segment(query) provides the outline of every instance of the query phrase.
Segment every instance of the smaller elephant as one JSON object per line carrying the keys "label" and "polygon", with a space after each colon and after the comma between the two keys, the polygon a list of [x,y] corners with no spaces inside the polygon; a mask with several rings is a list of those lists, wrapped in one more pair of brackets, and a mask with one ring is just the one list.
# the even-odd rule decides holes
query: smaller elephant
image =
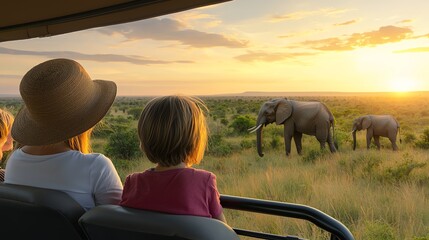
{"label": "smaller elephant", "polygon": [[356,147],[356,131],[367,130],[366,139],[367,145],[367,149],[371,148],[370,147],[372,137],[378,150],[380,149],[380,142],[379,140],[380,136],[389,138],[392,145],[394,151],[398,150],[398,147],[396,143],[397,136],[399,132],[400,126],[397,120],[393,116],[389,115],[366,115],[354,119],[352,131],[353,137],[353,151]]}

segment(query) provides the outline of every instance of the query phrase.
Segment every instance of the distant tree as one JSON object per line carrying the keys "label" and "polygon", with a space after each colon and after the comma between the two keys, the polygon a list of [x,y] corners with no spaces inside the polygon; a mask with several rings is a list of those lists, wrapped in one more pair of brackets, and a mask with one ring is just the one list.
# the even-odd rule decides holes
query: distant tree
{"label": "distant tree", "polygon": [[405,133],[404,136],[404,142],[407,143],[413,143],[415,142],[417,138],[416,137],[413,133]]}
{"label": "distant tree", "polygon": [[129,129],[121,129],[123,130],[113,132],[108,138],[108,142],[105,149],[106,153],[110,156],[115,157],[122,159],[131,159],[141,154],[139,147],[139,140],[136,131]]}
{"label": "distant tree", "polygon": [[128,115],[132,116],[134,120],[138,120],[141,114],[142,110],[141,108],[135,107],[127,110]]}
{"label": "distant tree", "polygon": [[425,149],[429,149],[429,128],[428,128],[426,129],[425,129],[422,135],[421,135],[419,140],[415,142],[415,145],[420,148]]}
{"label": "distant tree", "polygon": [[229,122],[227,119],[223,118],[222,118],[220,122],[222,123],[220,124],[224,124],[222,125],[227,126]]}
{"label": "distant tree", "polygon": [[237,115],[239,116],[235,116],[230,126],[233,130],[236,133],[240,134],[244,134],[248,132],[248,129],[252,127],[256,124],[254,119],[251,117],[247,115]]}
{"label": "distant tree", "polygon": [[222,135],[218,134],[214,134],[209,136],[208,143],[208,148],[206,152],[209,155],[220,157],[224,157],[229,155],[232,154],[232,148],[229,143],[225,141]]}

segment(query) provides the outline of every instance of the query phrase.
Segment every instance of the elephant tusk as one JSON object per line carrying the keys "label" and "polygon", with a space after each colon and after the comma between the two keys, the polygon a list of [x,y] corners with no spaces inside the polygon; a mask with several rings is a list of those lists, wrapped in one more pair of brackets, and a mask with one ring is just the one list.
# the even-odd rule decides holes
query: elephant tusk
{"label": "elephant tusk", "polygon": [[250,131],[250,133],[252,133],[256,131],[263,126],[262,125],[263,124],[258,125],[257,127]]}
{"label": "elephant tusk", "polygon": [[250,128],[249,127],[248,131],[251,131],[257,127],[258,126],[254,126]]}

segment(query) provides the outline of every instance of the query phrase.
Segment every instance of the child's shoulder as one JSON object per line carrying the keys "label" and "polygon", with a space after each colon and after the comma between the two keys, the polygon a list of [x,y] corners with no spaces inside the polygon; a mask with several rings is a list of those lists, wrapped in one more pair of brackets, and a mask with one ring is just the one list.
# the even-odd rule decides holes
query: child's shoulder
{"label": "child's shoulder", "polygon": [[202,176],[200,177],[214,178],[216,177],[215,174],[209,171],[201,169],[193,168],[187,168],[187,171],[193,174],[193,175]]}
{"label": "child's shoulder", "polygon": [[150,170],[149,168],[148,170],[146,170],[142,172],[137,172],[131,173],[127,176],[126,180],[132,180],[140,178],[145,175],[147,175]]}

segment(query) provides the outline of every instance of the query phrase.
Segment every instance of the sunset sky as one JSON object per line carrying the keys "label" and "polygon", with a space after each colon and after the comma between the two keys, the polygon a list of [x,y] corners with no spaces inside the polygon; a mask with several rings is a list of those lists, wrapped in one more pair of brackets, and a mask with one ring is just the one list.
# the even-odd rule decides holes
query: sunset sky
{"label": "sunset sky", "polygon": [[253,91],[276,92],[369,92],[404,91],[429,91],[429,0],[361,0],[357,1],[347,0],[336,1],[320,0],[234,0],[234,1],[136,22],[88,30],[51,37],[0,43],[0,94],[19,94],[18,86],[22,77],[32,66],[52,58],[70,58],[82,63],[93,79],[114,80],[118,86],[118,95],[162,95],[178,93],[196,95],[205,95]]}

